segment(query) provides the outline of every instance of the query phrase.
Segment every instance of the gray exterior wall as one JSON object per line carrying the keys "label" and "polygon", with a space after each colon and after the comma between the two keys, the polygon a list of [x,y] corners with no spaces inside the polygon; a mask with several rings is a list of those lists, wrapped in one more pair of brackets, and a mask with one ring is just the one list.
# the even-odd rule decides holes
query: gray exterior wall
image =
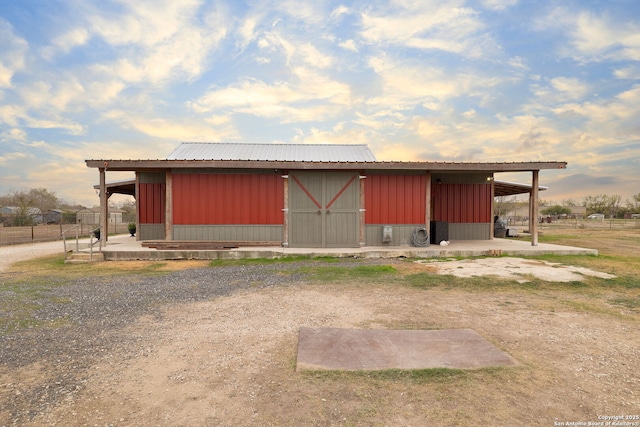
{"label": "gray exterior wall", "polygon": [[138,240],[161,240],[165,239],[165,228],[164,224],[138,224],[136,232]]}
{"label": "gray exterior wall", "polygon": [[401,225],[386,224],[392,226],[392,241],[389,243],[382,243],[382,233],[384,225],[375,225],[366,225],[365,230],[366,246],[412,246],[412,235],[416,228],[424,228],[424,224],[408,225],[403,224]]}
{"label": "gray exterior wall", "polygon": [[492,238],[491,233],[491,223],[449,223],[449,240],[453,241],[458,240],[489,240]]}
{"label": "gray exterior wall", "polygon": [[281,244],[283,235],[283,227],[280,225],[173,225],[173,240],[231,241],[244,242],[255,242],[274,243]]}
{"label": "gray exterior wall", "polygon": [[165,183],[165,172],[140,172],[138,175],[139,182],[147,184],[160,183]]}
{"label": "gray exterior wall", "polygon": [[[382,230],[384,225],[366,225],[366,246],[412,246],[412,235],[416,228],[423,228],[424,224],[408,225],[399,225],[387,224],[392,226],[392,243],[382,243]],[[448,232],[449,240],[453,241],[458,240],[491,240],[491,224],[481,223],[448,223]]]}

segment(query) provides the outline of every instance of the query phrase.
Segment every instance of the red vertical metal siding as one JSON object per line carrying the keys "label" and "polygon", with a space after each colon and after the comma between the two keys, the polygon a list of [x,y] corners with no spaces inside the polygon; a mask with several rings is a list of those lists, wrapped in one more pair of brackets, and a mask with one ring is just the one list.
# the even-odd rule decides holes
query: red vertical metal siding
{"label": "red vertical metal siding", "polygon": [[174,174],[173,179],[173,204],[174,224],[186,225],[207,224],[283,224],[283,209],[284,205],[283,180],[279,175],[263,174]]}
{"label": "red vertical metal siding", "polygon": [[425,191],[426,179],[424,175],[368,175],[365,184],[365,220],[367,224],[423,224],[425,220]]}
{"label": "red vertical metal siding", "polygon": [[139,183],[138,207],[140,214],[140,224],[157,224],[164,223],[165,211],[165,184],[157,183]]}
{"label": "red vertical metal siding", "polygon": [[433,184],[432,188],[433,206],[434,212],[432,220],[437,221],[445,221],[453,223],[486,223],[492,221],[491,214],[491,184]]}

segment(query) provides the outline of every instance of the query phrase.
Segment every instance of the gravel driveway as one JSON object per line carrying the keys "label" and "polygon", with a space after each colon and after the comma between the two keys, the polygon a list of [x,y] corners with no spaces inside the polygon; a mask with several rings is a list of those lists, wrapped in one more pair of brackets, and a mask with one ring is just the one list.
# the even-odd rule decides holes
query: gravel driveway
{"label": "gravel driveway", "polygon": [[[162,311],[169,305],[206,301],[243,290],[283,286],[304,281],[300,274],[278,274],[283,269],[296,267],[289,265],[255,265],[211,268],[197,268],[149,276],[138,275],[74,280],[59,286],[53,286],[43,294],[33,319],[45,325],[49,322],[56,327],[41,327],[8,333],[0,331],[4,342],[0,349],[0,367],[15,369],[43,362],[54,362],[47,365],[49,381],[36,387],[27,387],[10,394],[0,410],[0,426],[3,412],[8,413],[13,423],[27,421],[61,400],[67,399],[81,389],[87,369],[105,354],[113,352],[134,358],[139,337],[122,335],[121,330],[143,314],[162,317]],[[45,250],[55,250],[54,245],[38,244],[38,248],[19,248],[14,254],[41,256]],[[0,298],[11,298],[10,291],[0,292]],[[33,402],[38,402],[38,407],[33,407]]]}
{"label": "gravel driveway", "polygon": [[19,261],[30,259],[38,257],[52,255],[58,253],[63,253],[63,245],[62,241],[54,241],[52,242],[48,242],[16,245],[0,246],[0,272],[5,271],[9,265]]}

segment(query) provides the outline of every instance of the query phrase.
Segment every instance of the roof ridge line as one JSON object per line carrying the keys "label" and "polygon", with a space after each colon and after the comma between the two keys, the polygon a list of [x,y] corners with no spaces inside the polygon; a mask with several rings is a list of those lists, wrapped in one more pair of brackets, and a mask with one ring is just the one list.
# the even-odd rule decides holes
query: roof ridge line
{"label": "roof ridge line", "polygon": [[368,147],[368,144],[348,144],[340,143],[342,144],[322,143],[309,143],[311,144],[303,143],[281,143],[277,142],[269,143],[261,143],[239,142],[208,142],[188,141],[184,141],[179,144],[218,144],[241,145],[284,145],[289,146],[293,145],[304,146],[364,146]]}

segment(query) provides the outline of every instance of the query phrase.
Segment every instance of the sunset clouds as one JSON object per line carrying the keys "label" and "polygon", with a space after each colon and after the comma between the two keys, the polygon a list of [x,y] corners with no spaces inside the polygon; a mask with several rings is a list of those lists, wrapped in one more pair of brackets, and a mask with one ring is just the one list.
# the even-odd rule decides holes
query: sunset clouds
{"label": "sunset clouds", "polygon": [[632,2],[531,2],[504,0],[315,2],[289,1],[102,1],[56,0],[36,5],[29,2],[0,3],[0,194],[27,187],[46,187],[67,200],[91,205],[98,202],[92,187],[97,178],[83,163],[84,158],[165,158],[180,141],[328,143],[367,143],[380,160],[497,161],[561,160],[570,163],[567,171],[542,173],[542,184],[549,187],[544,198],[576,198],[602,192],[627,198],[639,192],[640,149],[640,6]]}

